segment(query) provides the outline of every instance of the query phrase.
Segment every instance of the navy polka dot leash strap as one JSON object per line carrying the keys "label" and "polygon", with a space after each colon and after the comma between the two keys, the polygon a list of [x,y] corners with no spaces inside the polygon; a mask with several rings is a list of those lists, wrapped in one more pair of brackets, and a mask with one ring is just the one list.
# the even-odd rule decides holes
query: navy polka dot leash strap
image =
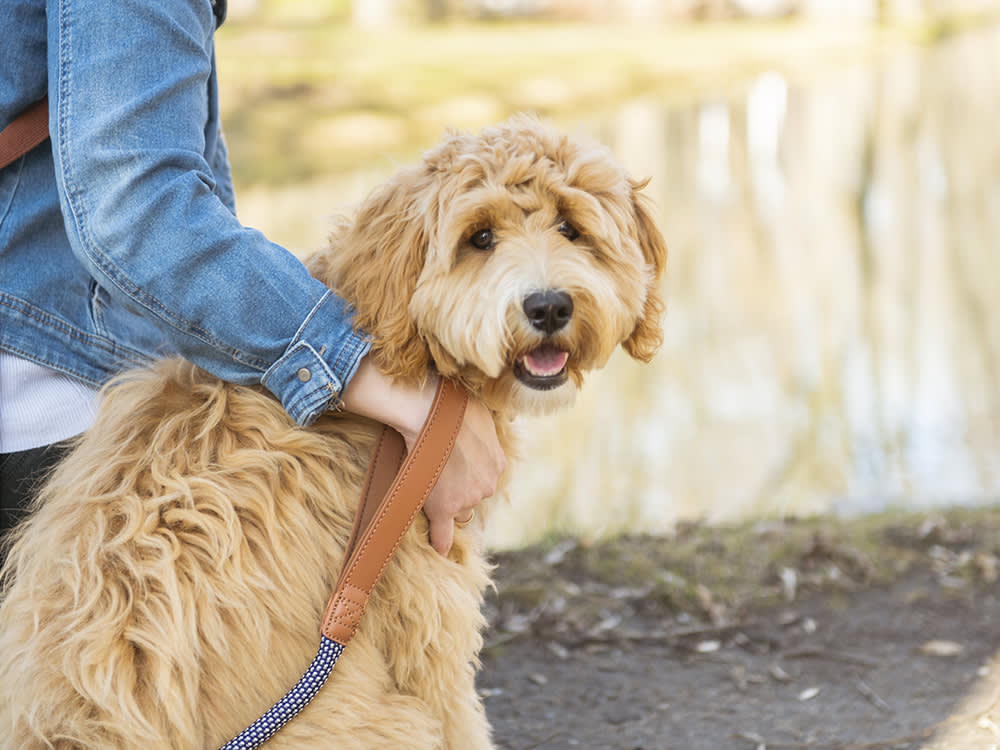
{"label": "navy polka dot leash strap", "polygon": [[318,693],[329,677],[338,659],[357,630],[371,593],[439,477],[457,438],[468,400],[467,392],[442,377],[429,415],[411,453],[406,455],[404,439],[390,427],[383,427],[376,444],[363,487],[362,496],[345,553],[345,563],[322,620],[320,645],[316,656],[297,684],[256,721],[223,746],[220,750],[250,750],[261,746],[299,713]]}

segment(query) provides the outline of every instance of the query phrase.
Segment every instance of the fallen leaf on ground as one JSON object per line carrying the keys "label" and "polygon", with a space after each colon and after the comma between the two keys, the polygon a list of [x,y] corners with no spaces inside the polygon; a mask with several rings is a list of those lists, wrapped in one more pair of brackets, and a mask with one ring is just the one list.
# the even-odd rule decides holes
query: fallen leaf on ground
{"label": "fallen leaf on ground", "polygon": [[923,654],[932,656],[947,657],[957,656],[964,651],[964,646],[954,641],[942,640],[931,640],[920,646],[919,651]]}

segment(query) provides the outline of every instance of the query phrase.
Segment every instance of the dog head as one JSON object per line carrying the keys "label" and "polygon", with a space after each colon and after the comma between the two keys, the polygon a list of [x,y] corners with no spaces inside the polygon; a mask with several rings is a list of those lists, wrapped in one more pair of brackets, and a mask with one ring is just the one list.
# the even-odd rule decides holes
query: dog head
{"label": "dog head", "polygon": [[452,133],[417,166],[400,172],[363,202],[357,215],[338,229],[329,248],[311,259],[312,272],[356,308],[355,325],[372,335],[374,360],[383,373],[417,380],[433,369],[462,383],[497,412],[547,412],[571,403],[587,371],[603,366],[619,343],[634,358],[649,361],[661,342],[659,278],[666,262],[666,246],[640,191],[645,184],[630,179],[603,146],[577,142],[549,130],[533,117],[517,116],[478,135]]}

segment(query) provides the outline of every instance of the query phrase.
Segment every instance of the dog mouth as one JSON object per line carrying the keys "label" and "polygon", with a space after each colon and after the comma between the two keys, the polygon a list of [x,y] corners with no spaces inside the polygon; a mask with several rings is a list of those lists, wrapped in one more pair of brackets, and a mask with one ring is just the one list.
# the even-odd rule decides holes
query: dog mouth
{"label": "dog mouth", "polygon": [[555,388],[563,384],[568,377],[567,366],[569,356],[568,352],[550,345],[544,345],[516,358],[513,368],[514,376],[526,386],[539,390],[547,390]]}

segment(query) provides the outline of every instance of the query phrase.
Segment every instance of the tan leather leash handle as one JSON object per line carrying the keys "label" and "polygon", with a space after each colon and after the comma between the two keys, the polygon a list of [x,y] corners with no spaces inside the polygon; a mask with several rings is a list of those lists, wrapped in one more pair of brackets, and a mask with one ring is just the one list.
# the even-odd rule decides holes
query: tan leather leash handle
{"label": "tan leather leash handle", "polygon": [[41,143],[49,136],[48,125],[48,100],[47,95],[32,105],[0,132],[0,169],[4,168]]}
{"label": "tan leather leash handle", "polygon": [[345,646],[354,635],[371,594],[399,544],[432,490],[449,457],[460,429],[469,395],[446,378],[441,378],[429,415],[411,453],[403,460],[405,445],[401,436],[391,428],[383,427],[370,463],[353,529],[348,544],[340,577],[324,613],[321,631],[326,638]]}

